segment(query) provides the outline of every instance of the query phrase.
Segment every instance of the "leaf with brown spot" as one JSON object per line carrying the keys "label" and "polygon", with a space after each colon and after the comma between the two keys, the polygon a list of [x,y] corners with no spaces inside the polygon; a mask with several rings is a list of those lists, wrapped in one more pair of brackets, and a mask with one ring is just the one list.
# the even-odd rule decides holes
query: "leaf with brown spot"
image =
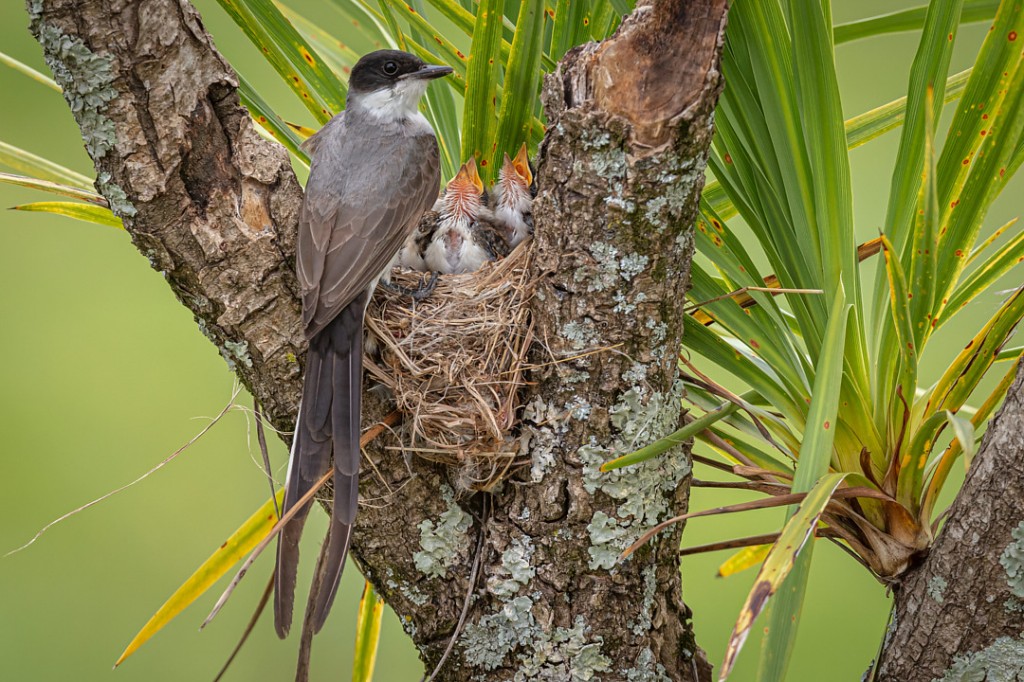
{"label": "leaf with brown spot", "polygon": [[777,540],[771,547],[737,620],[729,641],[719,677],[720,682],[727,679],[755,620],[769,599],[778,589],[793,567],[797,557],[811,535],[831,497],[845,477],[846,473],[831,473],[822,477],[807,494],[797,510],[784,527]]}

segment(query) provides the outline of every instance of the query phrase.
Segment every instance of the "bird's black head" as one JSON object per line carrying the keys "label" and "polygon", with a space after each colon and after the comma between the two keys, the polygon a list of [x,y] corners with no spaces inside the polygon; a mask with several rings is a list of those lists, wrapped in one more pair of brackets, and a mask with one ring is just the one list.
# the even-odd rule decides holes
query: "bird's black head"
{"label": "bird's black head", "polygon": [[418,56],[398,50],[380,50],[363,55],[352,69],[349,84],[350,91],[366,93],[392,88],[400,82],[410,80],[428,80],[440,77],[452,72],[451,67],[425,64]]}

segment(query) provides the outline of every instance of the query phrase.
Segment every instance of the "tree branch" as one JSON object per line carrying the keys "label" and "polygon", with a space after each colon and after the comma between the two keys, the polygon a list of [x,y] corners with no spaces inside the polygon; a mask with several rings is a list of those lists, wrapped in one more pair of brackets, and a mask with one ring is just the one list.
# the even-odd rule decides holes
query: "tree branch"
{"label": "tree branch", "polygon": [[[670,433],[678,426],[681,389],[675,361],[683,326],[683,294],[688,286],[692,234],[712,130],[712,114],[721,85],[718,66],[727,0],[658,0],[640,5],[609,41],[573,50],[543,89],[550,127],[539,154],[535,273],[540,282],[532,311],[541,341],[521,417],[521,449],[534,463],[495,491],[481,562],[482,578],[462,635],[439,680],[709,679],[710,669],[695,643],[680,592],[677,552],[681,527],[666,531],[620,566],[617,554],[650,527],[686,510],[690,464],[687,447],[628,470],[600,475],[599,463]],[[297,407],[303,347],[292,261],[295,221],[302,196],[283,149],[258,137],[235,94],[236,76],[217,53],[193,8],[184,0],[29,0],[33,29],[81,127],[101,180],[99,186],[136,242],[259,400],[274,427],[288,430]],[[397,613],[430,667],[439,659],[459,618],[479,530],[478,498],[465,499],[446,467],[395,455],[402,433],[398,432],[368,450],[352,556]],[[369,423],[389,408],[369,394],[363,421]],[[614,345],[617,350],[579,356],[584,351]]]}
{"label": "tree branch", "polygon": [[988,426],[982,445],[942,529],[923,563],[912,569],[896,589],[893,614],[878,665],[877,680],[907,682],[939,680],[1024,680],[1024,512],[1024,378],[1024,367],[1019,372],[1000,411]]}

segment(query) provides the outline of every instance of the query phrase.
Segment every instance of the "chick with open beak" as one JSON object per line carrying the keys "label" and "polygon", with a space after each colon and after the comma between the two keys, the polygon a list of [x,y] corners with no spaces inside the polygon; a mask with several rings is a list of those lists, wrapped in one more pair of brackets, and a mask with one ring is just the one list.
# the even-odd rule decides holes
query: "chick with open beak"
{"label": "chick with open beak", "polygon": [[510,249],[501,229],[497,225],[493,214],[485,204],[486,195],[474,160],[470,159],[460,169],[457,175],[448,184],[438,206],[438,221],[424,253],[424,262],[428,269],[445,274],[461,274],[478,270],[484,263],[507,255]]}
{"label": "chick with open beak", "polygon": [[509,247],[513,248],[533,232],[532,200],[533,196],[533,174],[528,161],[526,144],[524,143],[513,160],[505,153],[503,164],[499,172],[498,182],[493,189],[492,197],[495,220],[502,229]]}

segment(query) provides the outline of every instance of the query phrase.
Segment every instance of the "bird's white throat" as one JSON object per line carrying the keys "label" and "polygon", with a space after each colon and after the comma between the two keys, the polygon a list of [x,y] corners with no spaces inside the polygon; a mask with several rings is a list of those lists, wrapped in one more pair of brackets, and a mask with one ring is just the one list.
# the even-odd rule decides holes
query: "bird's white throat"
{"label": "bird's white throat", "polygon": [[419,125],[423,124],[428,125],[425,119],[418,111],[418,104],[430,81],[418,78],[408,78],[399,81],[392,87],[379,90],[362,95],[356,100],[357,106],[373,118],[383,123],[393,123],[405,121]]}

